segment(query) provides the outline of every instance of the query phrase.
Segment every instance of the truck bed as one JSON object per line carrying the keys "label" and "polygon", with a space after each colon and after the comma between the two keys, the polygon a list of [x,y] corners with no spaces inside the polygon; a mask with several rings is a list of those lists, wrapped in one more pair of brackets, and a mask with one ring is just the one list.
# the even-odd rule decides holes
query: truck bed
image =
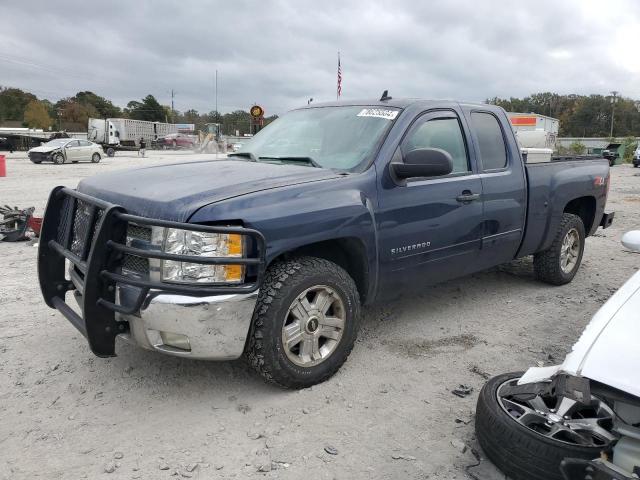
{"label": "truck bed", "polygon": [[528,183],[528,208],[523,241],[517,256],[520,257],[544,250],[550,246],[553,240],[552,232],[556,231],[565,208],[569,200],[584,196],[593,196],[594,219],[592,225],[585,225],[586,235],[592,234],[599,224],[603,214],[606,201],[607,188],[603,185],[595,185],[600,179],[608,181],[609,171],[609,163],[605,158],[579,157],[567,157],[548,163],[525,164],[525,171]]}

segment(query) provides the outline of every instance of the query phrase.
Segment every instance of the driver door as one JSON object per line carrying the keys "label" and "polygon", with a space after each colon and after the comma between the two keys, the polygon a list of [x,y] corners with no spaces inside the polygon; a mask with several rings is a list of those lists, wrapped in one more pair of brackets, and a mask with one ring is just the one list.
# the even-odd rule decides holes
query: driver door
{"label": "driver door", "polygon": [[456,111],[450,110],[423,113],[409,129],[396,152],[392,161],[400,161],[407,152],[417,148],[437,148],[447,151],[453,159],[453,170],[450,174],[432,178],[412,178],[400,183],[391,178],[387,164],[380,191],[378,221],[380,253],[380,292],[384,297],[385,291],[411,290],[469,273],[480,254],[483,216],[482,183],[476,167],[471,161],[463,121]]}
{"label": "driver door", "polygon": [[81,149],[79,140],[75,140],[70,142],[66,145],[65,150],[66,160],[73,162],[78,161],[81,154]]}

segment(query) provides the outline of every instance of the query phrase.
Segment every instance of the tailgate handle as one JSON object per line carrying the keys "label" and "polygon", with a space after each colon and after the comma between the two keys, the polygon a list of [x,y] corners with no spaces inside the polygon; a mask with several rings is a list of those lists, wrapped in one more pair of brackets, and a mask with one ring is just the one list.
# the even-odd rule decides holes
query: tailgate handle
{"label": "tailgate handle", "polygon": [[474,193],[470,192],[472,191],[466,190],[462,192],[462,194],[457,196],[456,199],[459,202],[466,203],[480,199],[480,194],[476,193]]}

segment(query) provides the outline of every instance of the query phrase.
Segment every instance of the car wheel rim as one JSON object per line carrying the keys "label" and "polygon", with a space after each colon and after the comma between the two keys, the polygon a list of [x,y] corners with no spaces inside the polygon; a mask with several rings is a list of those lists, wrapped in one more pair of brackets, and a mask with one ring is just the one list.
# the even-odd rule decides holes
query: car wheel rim
{"label": "car wheel rim", "polygon": [[560,261],[561,270],[566,274],[572,273],[577,264],[580,251],[580,237],[578,232],[574,227],[568,231],[563,240],[561,248]]}
{"label": "car wheel rim", "polygon": [[538,395],[526,400],[522,400],[513,395],[500,395],[505,386],[516,386],[518,379],[511,379],[501,385],[497,391],[498,403],[511,419],[528,429],[544,437],[567,444],[589,447],[604,447],[618,438],[611,432],[614,414],[611,408],[602,401],[592,395],[590,404],[585,404],[563,396],[545,397]]}
{"label": "car wheel rim", "polygon": [[288,359],[296,365],[304,367],[312,367],[325,361],[334,353],[342,338],[346,322],[346,313],[343,300],[337,292],[328,286],[315,286],[306,290],[296,297],[287,311],[282,330],[282,343]]}

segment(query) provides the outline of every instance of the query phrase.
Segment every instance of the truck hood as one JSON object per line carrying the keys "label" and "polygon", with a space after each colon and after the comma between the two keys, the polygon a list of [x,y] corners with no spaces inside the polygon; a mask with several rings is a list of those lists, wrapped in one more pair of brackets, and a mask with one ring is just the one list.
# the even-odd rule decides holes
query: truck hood
{"label": "truck hood", "polygon": [[60,147],[48,146],[38,146],[40,147],[35,147],[29,150],[28,153],[34,152],[35,153],[49,153],[58,150],[60,150]]}
{"label": "truck hood", "polygon": [[197,210],[206,205],[249,193],[303,183],[320,181],[338,177],[340,175],[331,170],[295,165],[263,163],[240,160],[211,160],[178,164],[154,166],[99,175],[82,180],[77,187],[79,191],[126,208],[130,213],[153,218],[185,222]]}

